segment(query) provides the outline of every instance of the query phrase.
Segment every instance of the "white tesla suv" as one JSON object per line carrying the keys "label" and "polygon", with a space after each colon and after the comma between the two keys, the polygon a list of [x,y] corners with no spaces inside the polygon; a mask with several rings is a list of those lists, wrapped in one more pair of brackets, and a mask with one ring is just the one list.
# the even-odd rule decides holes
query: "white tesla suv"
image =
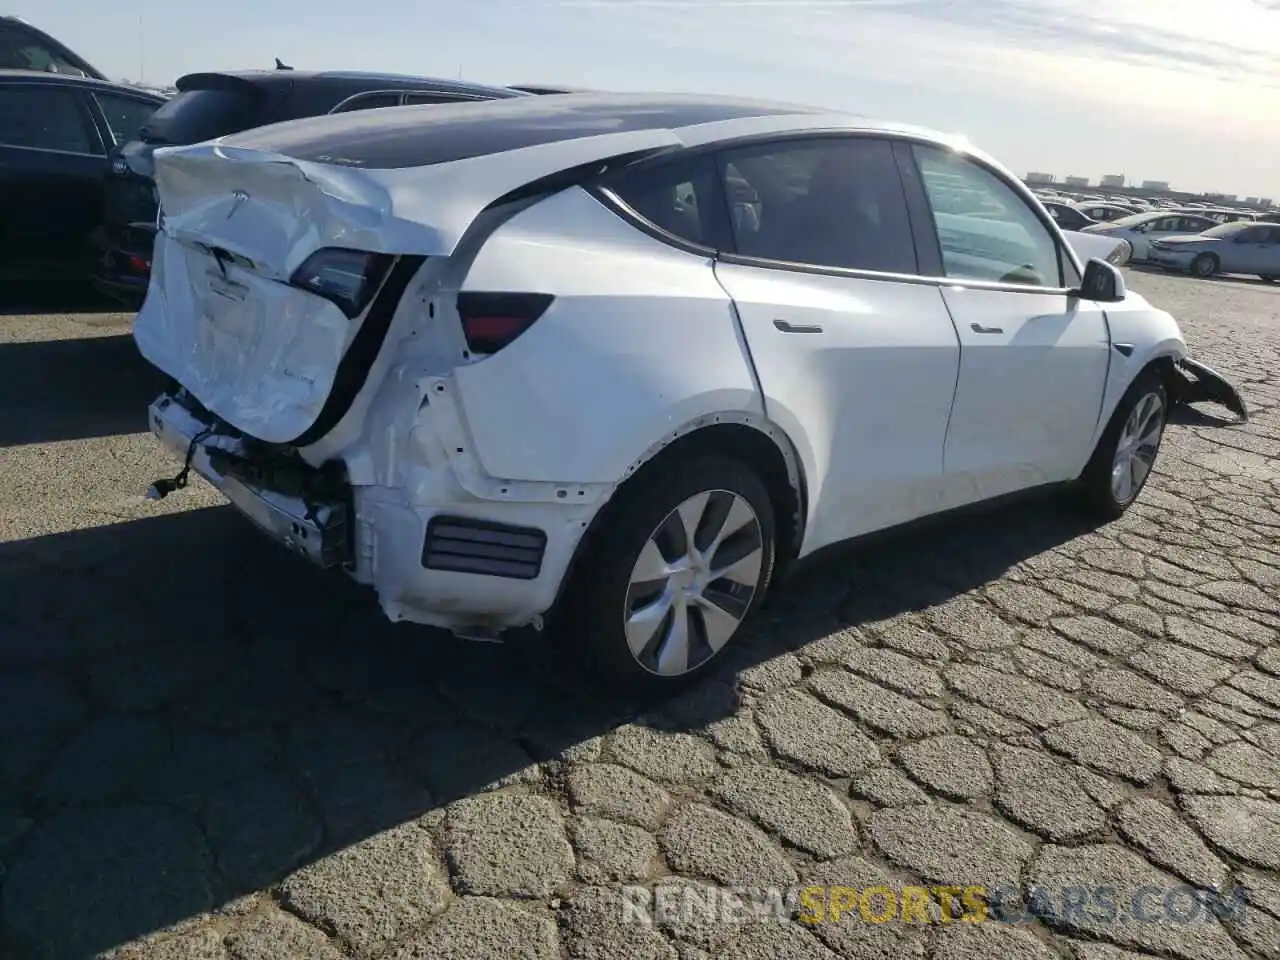
{"label": "white tesla suv", "polygon": [[396,108],[297,121],[156,154],[163,213],[150,290],[134,329],[140,351],[176,382],[150,409],[152,430],[186,466],[152,490],[162,497],[196,470],[278,541],[373,588],[388,616],[486,638],[557,615],[555,639],[576,643],[603,676],[635,689],[668,690],[712,667],[784,567],[830,544],[1026,488],[1071,482],[1103,516],[1117,517],[1137,496],[1152,469],[1171,401],[1214,398],[1244,410],[1230,386],[1191,360],[1175,320],[1131,292],[1107,262],[1083,262],[1029,191],[991,158],[938,134],[800,107],[709,97],[572,94],[478,104]]}

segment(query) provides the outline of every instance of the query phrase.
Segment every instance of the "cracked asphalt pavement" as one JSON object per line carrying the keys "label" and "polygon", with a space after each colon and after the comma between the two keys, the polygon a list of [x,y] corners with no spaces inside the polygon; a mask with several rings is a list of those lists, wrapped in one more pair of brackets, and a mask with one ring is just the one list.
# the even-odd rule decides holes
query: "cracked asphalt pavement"
{"label": "cracked asphalt pavement", "polygon": [[[145,432],[145,407],[158,383],[133,352],[123,315],[19,312],[0,318],[0,958],[23,958],[396,958],[692,960],[703,958],[1127,960],[1143,956],[1197,960],[1280,958],[1280,286],[1130,272],[1131,285],[1179,317],[1194,354],[1241,384],[1255,418],[1242,426],[1214,407],[1183,411],[1168,431],[1154,480],[1125,520],[1092,530],[1053,500],[1009,507],[861,548],[817,568],[785,591],[719,678],[644,714],[579,698],[551,638],[481,646],[383,619],[365,592],[268,544],[200,482],[158,504],[141,497],[149,482],[176,470]],[[1063,910],[1021,923],[712,922],[683,916],[650,925],[623,921],[621,885],[947,885],[1046,891],[1111,889],[1123,906],[1136,891],[1155,891],[1150,923]],[[1246,910],[1179,920],[1163,892],[1248,890]]]}

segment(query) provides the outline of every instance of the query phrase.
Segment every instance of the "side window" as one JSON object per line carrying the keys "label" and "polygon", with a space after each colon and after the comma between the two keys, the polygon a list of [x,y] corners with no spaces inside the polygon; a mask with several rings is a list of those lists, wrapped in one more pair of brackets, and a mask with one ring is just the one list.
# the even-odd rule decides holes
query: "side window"
{"label": "side window", "polygon": [[1151,232],[1160,233],[1177,232],[1179,223],[1179,218],[1175,217],[1167,217],[1160,219],[1152,224],[1150,228]]}
{"label": "side window", "polygon": [[405,105],[439,104],[445,103],[466,102],[467,98],[461,98],[440,93],[428,92],[410,92],[405,95],[404,101]]}
{"label": "side window", "polygon": [[396,106],[400,104],[400,94],[395,92],[381,92],[355,96],[338,105],[332,112],[339,113],[368,109]]}
{"label": "side window", "polygon": [[881,139],[848,137],[787,141],[723,152],[720,159],[725,193],[729,200],[736,252],[745,256],[817,266],[910,274],[918,271],[906,200],[890,141]]}
{"label": "side window", "polygon": [[94,96],[106,120],[115,143],[120,144],[134,139],[142,127],[156,110],[158,106],[149,102],[107,93],[95,92]]}
{"label": "side window", "polygon": [[946,275],[951,277],[1048,287],[1060,287],[1064,282],[1058,245],[1053,235],[1028,204],[1000,177],[958,154],[936,147],[917,146],[913,149],[930,202],[938,232]]}
{"label": "side window", "polygon": [[53,86],[0,85],[0,142],[6,145],[83,154],[98,154],[102,152],[96,137],[91,131],[77,93],[72,90]]}
{"label": "side window", "polygon": [[607,185],[607,189],[640,218],[670,234],[691,243],[716,248],[725,246],[724,230],[720,228],[724,206],[718,199],[715,165],[709,156],[643,166],[628,172],[620,179]]}

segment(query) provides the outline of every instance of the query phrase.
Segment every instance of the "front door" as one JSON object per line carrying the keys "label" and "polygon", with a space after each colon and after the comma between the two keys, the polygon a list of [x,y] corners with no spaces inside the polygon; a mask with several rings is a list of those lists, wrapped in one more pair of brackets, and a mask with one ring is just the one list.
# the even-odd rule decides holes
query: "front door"
{"label": "front door", "polygon": [[973,502],[1078,475],[1090,455],[1110,362],[1110,345],[1105,315],[1097,304],[1067,295],[1066,262],[1057,238],[1026,200],[995,172],[959,154],[920,145],[913,148],[937,226],[945,276],[952,281],[941,289],[961,344],[958,384],[945,445],[944,468],[955,503]]}
{"label": "front door", "polygon": [[797,447],[809,483],[809,519],[803,552],[932,513],[940,508],[944,443],[959,362],[959,342],[937,285],[905,279],[918,271],[904,194],[889,140],[846,137],[818,139],[786,139],[722,153],[719,167],[725,192],[736,201],[732,225],[736,252],[716,263],[716,277],[734,301],[759,379],[767,415],[790,435]]}

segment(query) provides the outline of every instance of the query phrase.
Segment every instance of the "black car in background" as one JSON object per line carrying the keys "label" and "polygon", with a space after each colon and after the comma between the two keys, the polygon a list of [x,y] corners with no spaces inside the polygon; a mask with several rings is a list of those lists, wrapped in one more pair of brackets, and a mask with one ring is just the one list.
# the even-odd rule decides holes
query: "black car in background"
{"label": "black car in background", "polygon": [[1097,222],[1073,205],[1059,201],[1049,200],[1041,200],[1042,203],[1061,229],[1072,231],[1078,231]]}
{"label": "black car in background", "polygon": [[305,72],[288,69],[190,74],[176,82],[178,93],[156,112],[135,138],[113,153],[102,208],[102,225],[96,237],[100,263],[94,279],[97,289],[136,309],[146,294],[158,212],[151,157],[157,148],[192,144],[273,123],[333,113],[412,104],[433,104],[521,97],[531,94],[509,88],[412,76],[349,72]]}
{"label": "black car in background", "polygon": [[89,239],[100,219],[109,152],[132,138],[165,100],[132,87],[58,73],[0,70],[0,243],[0,283],[13,284],[65,276],[87,277],[92,269],[93,249]]}
{"label": "black car in background", "polygon": [[101,72],[55,38],[20,19],[10,16],[0,16],[0,70],[22,70],[78,76],[102,80],[107,79]]}

